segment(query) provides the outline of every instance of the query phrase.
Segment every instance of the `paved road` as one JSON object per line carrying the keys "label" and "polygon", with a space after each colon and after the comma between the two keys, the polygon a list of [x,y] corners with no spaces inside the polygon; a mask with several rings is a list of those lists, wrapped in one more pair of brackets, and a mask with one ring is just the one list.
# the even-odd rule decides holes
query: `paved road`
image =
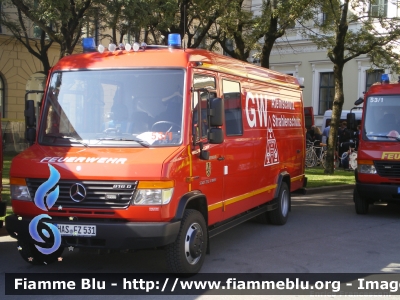
{"label": "paved road", "polygon": [[[330,192],[302,196],[297,194],[292,200],[292,210],[287,224],[283,226],[264,225],[253,222],[247,222],[229,231],[223,233],[211,240],[211,254],[207,256],[202,272],[207,273],[325,273],[359,273],[400,272],[400,244],[399,240],[400,224],[400,207],[374,206],[366,216],[356,215],[352,199],[352,190],[338,190]],[[131,272],[166,272],[163,250],[138,251],[133,253],[117,253],[105,255],[96,255],[74,251],[64,251],[62,262],[46,266],[32,266],[26,263],[19,257],[15,241],[4,235],[0,239],[0,299],[19,299],[8,295],[4,297],[4,273],[15,272],[29,273],[40,272]],[[244,299],[230,296],[203,296],[191,296],[173,297],[170,299]],[[267,299],[307,299],[311,296],[272,296]],[[53,299],[52,297],[32,296],[28,299]],[[132,296],[119,296],[118,299],[132,299]],[[72,299],[72,297],[57,296],[57,299]],[[84,299],[98,299],[98,296],[88,297]],[[160,297],[147,296],[146,299],[155,299]],[[83,299],[83,296],[74,296],[73,299]],[[254,299],[266,299],[263,297],[254,297]],[[400,299],[397,295],[390,299]],[[0,229],[0,235],[5,232]],[[110,298],[105,296],[100,299]]]}

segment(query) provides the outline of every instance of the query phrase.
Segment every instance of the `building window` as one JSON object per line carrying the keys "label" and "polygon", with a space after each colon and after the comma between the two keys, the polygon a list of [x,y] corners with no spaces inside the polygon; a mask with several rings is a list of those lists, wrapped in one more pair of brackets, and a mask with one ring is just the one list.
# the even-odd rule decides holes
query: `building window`
{"label": "building window", "polygon": [[5,116],[5,88],[3,80],[3,79],[0,75],[0,107],[1,117],[4,118]]}
{"label": "building window", "polygon": [[322,25],[327,25],[328,23],[328,14],[323,12],[322,15]]}
{"label": "building window", "polygon": [[319,110],[318,114],[323,115],[326,110],[332,109],[333,102],[334,98],[334,76],[333,72],[325,72],[320,74],[319,96]]}
{"label": "building window", "polygon": [[381,78],[381,76],[384,72],[384,70],[379,69],[369,72],[368,70],[366,73],[366,86],[365,91],[368,91],[369,87],[373,84],[377,82],[380,82]]}
{"label": "building window", "polygon": [[375,1],[371,1],[370,10],[370,16],[373,17],[387,17],[388,0],[373,0]]}

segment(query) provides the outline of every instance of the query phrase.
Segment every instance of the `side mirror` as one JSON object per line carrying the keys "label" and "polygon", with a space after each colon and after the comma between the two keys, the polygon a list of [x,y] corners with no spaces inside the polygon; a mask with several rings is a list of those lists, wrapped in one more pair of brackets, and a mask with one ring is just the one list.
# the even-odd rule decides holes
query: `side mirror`
{"label": "side mirror", "polygon": [[364,99],[361,97],[357,99],[354,103],[354,105],[359,105],[364,102]]}
{"label": "side mirror", "polygon": [[27,128],[25,133],[26,137],[25,135],[26,140],[29,142],[29,145],[33,145],[34,141],[35,143],[36,137],[36,129],[32,127],[28,128]]}
{"label": "side mirror", "polygon": [[223,143],[224,139],[223,131],[222,128],[210,128],[208,135],[208,139],[211,144],[219,144]]}
{"label": "side mirror", "polygon": [[25,111],[24,111],[26,126],[29,127],[33,127],[36,125],[35,114],[34,101],[32,100],[27,100],[25,106]]}
{"label": "side mirror", "polygon": [[347,116],[347,125],[348,129],[355,130],[356,130],[356,120],[355,113],[348,113]]}
{"label": "side mirror", "polygon": [[209,107],[208,114],[210,118],[210,126],[213,127],[217,126],[221,126],[223,125],[223,121],[224,107],[223,100],[220,98],[209,99]]}

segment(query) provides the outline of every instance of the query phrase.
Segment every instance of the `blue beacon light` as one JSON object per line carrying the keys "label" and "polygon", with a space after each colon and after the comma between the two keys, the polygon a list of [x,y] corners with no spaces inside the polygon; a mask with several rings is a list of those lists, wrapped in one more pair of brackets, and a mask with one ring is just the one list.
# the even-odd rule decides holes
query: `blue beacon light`
{"label": "blue beacon light", "polygon": [[174,34],[169,34],[168,37],[168,46],[171,48],[181,48],[181,38],[180,34],[176,34],[176,33]]}
{"label": "blue beacon light", "polygon": [[389,81],[389,75],[387,74],[382,74],[381,77],[381,83],[389,83],[390,79]]}
{"label": "blue beacon light", "polygon": [[96,48],[94,38],[90,37],[86,38],[83,38],[82,41],[83,52],[85,53],[90,52],[95,52],[96,50]]}

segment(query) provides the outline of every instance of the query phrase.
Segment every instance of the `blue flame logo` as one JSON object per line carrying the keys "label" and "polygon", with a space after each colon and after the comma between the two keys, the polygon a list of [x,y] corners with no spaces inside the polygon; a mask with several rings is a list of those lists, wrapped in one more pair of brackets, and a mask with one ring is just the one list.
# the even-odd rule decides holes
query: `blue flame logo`
{"label": "blue flame logo", "polygon": [[[46,254],[50,254],[56,251],[60,247],[61,243],[61,235],[57,227],[51,223],[43,222],[39,222],[43,219],[52,219],[49,215],[45,214],[41,214],[32,219],[29,225],[29,232],[32,238],[39,243],[44,243],[43,238],[49,239],[52,235],[54,238],[54,242],[52,247],[48,248],[44,248],[38,245],[34,245],[41,253]],[[44,211],[48,211],[55,203],[59,195],[59,186],[49,193],[48,192],[56,185],[60,178],[60,173],[52,166],[48,164],[50,171],[50,175],[49,179],[39,186],[36,192],[34,200],[35,205],[39,208]],[[39,224],[47,227],[38,232],[38,228]]]}
{"label": "blue flame logo", "polygon": [[[54,252],[60,247],[61,243],[61,235],[58,229],[55,225],[45,222],[41,222],[44,224],[49,228],[47,229],[42,229],[41,232],[46,238],[50,238],[51,236],[49,232],[50,231],[54,237],[54,243],[52,247],[50,248],[45,248],[38,246],[40,245],[35,245],[35,246],[41,253],[46,254],[50,254]],[[40,243],[44,243],[45,242],[40,235],[37,229],[38,227],[39,221],[45,218],[51,219],[50,215],[45,214],[41,214],[32,219],[32,220],[29,225],[29,232],[30,234],[34,240]]]}
{"label": "blue flame logo", "polygon": [[47,211],[53,206],[57,199],[59,195],[59,186],[56,187],[53,191],[48,194],[47,195],[46,199],[47,205],[47,209],[44,200],[47,192],[58,182],[60,178],[60,174],[59,173],[54,167],[49,164],[48,164],[50,171],[50,175],[49,179],[39,186],[39,187],[36,192],[34,200],[35,205],[39,208],[45,211]]}

